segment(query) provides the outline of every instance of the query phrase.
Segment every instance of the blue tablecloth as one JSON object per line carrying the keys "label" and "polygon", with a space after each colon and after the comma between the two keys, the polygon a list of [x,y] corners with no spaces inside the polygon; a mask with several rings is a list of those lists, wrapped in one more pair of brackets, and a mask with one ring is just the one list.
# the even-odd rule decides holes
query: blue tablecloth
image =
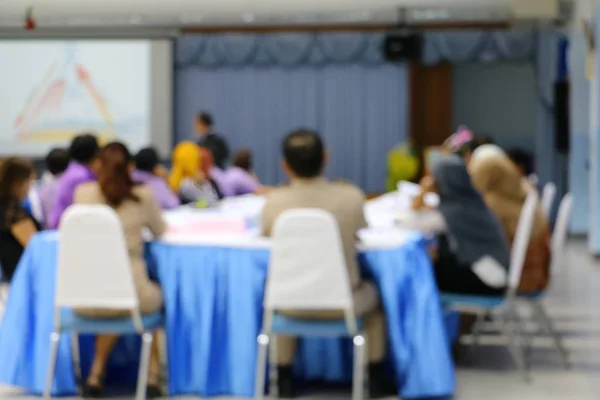
{"label": "blue tablecloth", "polygon": [[[256,353],[256,338],[261,326],[262,303],[269,253],[266,249],[189,246],[154,243],[149,246],[151,256],[150,269],[154,268],[164,292],[169,370],[169,385],[171,396],[179,394],[253,396]],[[390,355],[402,398],[443,396],[454,392],[455,381],[446,332],[431,267],[421,238],[416,237],[400,248],[389,250],[369,250],[360,255],[364,272],[373,278],[380,290],[387,318]],[[52,232],[38,234],[28,247],[14,277],[4,317],[0,326],[0,382],[22,387],[33,393],[42,393],[49,354],[49,338],[52,327],[56,255],[56,235]],[[349,342],[330,339],[303,340],[296,368],[304,377],[331,380],[346,380],[351,374],[351,347]],[[69,335],[62,335],[53,394],[70,394],[75,392]],[[135,379],[135,361],[139,356],[139,343],[130,339],[121,341],[109,367],[109,375],[126,376]],[[84,370],[88,368],[93,349],[93,338],[82,338],[81,348]]]}

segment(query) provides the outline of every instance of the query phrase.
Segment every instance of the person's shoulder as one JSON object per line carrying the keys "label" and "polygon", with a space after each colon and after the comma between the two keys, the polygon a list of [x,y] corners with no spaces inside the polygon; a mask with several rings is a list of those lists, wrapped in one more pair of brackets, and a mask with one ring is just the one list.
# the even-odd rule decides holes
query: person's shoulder
{"label": "person's shoulder", "polygon": [[133,188],[133,193],[141,199],[144,200],[150,199],[154,198],[154,192],[150,186],[146,184],[135,184]]}
{"label": "person's shoulder", "polygon": [[330,182],[329,186],[331,191],[334,192],[340,196],[344,196],[350,200],[359,201],[363,202],[366,198],[364,191],[350,181],[342,180],[335,180]]}

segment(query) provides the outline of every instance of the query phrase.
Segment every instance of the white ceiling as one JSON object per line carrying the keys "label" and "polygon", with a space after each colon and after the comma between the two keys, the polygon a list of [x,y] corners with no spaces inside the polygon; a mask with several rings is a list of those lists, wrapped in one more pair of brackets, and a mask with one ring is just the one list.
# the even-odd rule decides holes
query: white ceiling
{"label": "white ceiling", "polygon": [[[67,28],[87,27],[91,28],[124,27],[131,29],[142,27],[154,27],[177,28],[182,26],[217,25],[278,25],[356,23],[368,24],[379,23],[397,23],[400,9],[406,6],[405,22],[476,21],[505,21],[512,16],[519,15],[516,7],[528,9],[527,17],[531,16],[530,10],[535,10],[558,8],[558,0],[0,0],[0,28],[23,28],[26,9],[32,8],[39,28]],[[559,0],[563,2],[577,0]]]}
{"label": "white ceiling", "polygon": [[[507,13],[512,0],[217,0],[31,0],[0,0],[0,26],[22,26],[26,9],[33,6],[35,16],[40,26],[113,25],[164,25],[171,26],[209,24],[278,23],[341,22],[392,22],[396,20],[398,7],[438,8],[438,15],[431,11],[423,16],[433,18],[448,18],[450,13],[467,10],[484,20],[482,16],[491,13]],[[421,9],[422,14],[427,12]]]}

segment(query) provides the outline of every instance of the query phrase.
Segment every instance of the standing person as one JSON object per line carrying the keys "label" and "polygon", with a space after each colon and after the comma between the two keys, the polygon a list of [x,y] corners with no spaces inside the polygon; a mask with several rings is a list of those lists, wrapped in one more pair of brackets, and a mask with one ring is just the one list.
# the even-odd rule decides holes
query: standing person
{"label": "standing person", "polygon": [[155,148],[149,147],[139,151],[135,157],[135,163],[136,169],[133,173],[133,180],[147,185],[152,189],[157,200],[161,208],[166,209],[171,209],[179,206],[180,202],[179,198],[172,191],[167,182],[168,173],[164,167],[159,164],[159,158]]}
{"label": "standing person", "polygon": [[228,159],[230,154],[228,145],[225,139],[220,135],[213,132],[213,124],[214,122],[212,116],[208,113],[202,112],[197,115],[195,125],[196,134],[199,138],[198,145],[209,150],[212,154],[214,162],[218,168],[224,170],[226,167]]}
{"label": "standing person", "polygon": [[[149,278],[144,257],[142,230],[147,228],[158,238],[165,232],[167,227],[152,191],[148,186],[136,184],[132,179],[130,174],[131,156],[126,146],[118,141],[105,146],[101,151],[97,182],[88,182],[77,187],[74,198],[76,204],[100,204],[107,205],[114,209],[122,224],[141,313],[148,314],[159,312],[163,304],[163,296],[160,287]],[[99,397],[102,393],[102,382],[108,358],[119,336],[115,334],[103,334],[96,337],[94,360],[85,386],[84,395],[88,397]],[[147,392],[147,398],[161,397],[162,392],[160,385],[160,368],[158,346],[158,341],[154,339],[151,353]],[[90,309],[76,310],[83,315],[98,318],[122,317],[122,311]]]}
{"label": "standing person", "polygon": [[2,278],[7,281],[11,281],[23,252],[30,240],[41,228],[38,223],[22,205],[29,192],[35,173],[33,166],[29,161],[19,158],[7,158],[0,166],[0,265],[2,269]]}
{"label": "standing person", "polygon": [[68,167],[58,181],[57,185],[56,200],[46,226],[51,229],[57,229],[62,215],[66,208],[73,203],[73,196],[76,189],[79,185],[96,179],[97,160],[100,147],[97,139],[94,135],[88,134],[83,134],[75,137],[71,143],[69,150],[71,161]]}
{"label": "standing person", "polygon": [[[343,182],[330,182],[322,175],[327,157],[321,137],[314,131],[302,129],[289,134],[282,143],[284,171],[290,180],[290,185],[269,191],[262,215],[262,235],[270,236],[276,220],[284,211],[296,208],[319,208],[332,214],[336,220],[339,227],[348,270],[349,279],[352,286],[356,316],[365,318],[365,329],[367,333],[370,386],[369,390],[371,399],[396,394],[392,383],[387,380],[385,375],[384,360],[386,352],[386,341],[385,318],[382,311],[378,291],[374,284],[360,276],[356,252],[357,230],[367,226],[363,210],[365,199],[364,193],[354,185]],[[296,345],[295,337],[277,336],[277,353],[279,397],[289,398],[294,396],[293,375],[293,363]],[[294,317],[312,319],[316,318],[327,319],[343,318],[342,312],[314,312],[299,310],[286,310],[285,313]]]}
{"label": "standing person", "polygon": [[57,198],[58,183],[60,178],[69,166],[70,159],[69,152],[66,148],[55,148],[48,153],[45,159],[46,172],[44,182],[41,184],[43,185],[39,191],[39,195],[42,211],[42,223],[46,226]]}

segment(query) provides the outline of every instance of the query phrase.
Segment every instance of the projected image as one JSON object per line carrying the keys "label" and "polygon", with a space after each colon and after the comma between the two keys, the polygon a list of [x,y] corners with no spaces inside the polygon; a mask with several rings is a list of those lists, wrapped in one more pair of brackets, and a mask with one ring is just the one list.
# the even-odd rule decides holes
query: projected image
{"label": "projected image", "polygon": [[0,141],[18,149],[40,149],[46,146],[69,142],[74,135],[83,132],[92,132],[97,134],[103,142],[119,139],[134,147],[145,145],[149,141],[150,43],[141,41],[67,41],[25,42],[0,42],[0,92],[3,98],[0,102]]}

